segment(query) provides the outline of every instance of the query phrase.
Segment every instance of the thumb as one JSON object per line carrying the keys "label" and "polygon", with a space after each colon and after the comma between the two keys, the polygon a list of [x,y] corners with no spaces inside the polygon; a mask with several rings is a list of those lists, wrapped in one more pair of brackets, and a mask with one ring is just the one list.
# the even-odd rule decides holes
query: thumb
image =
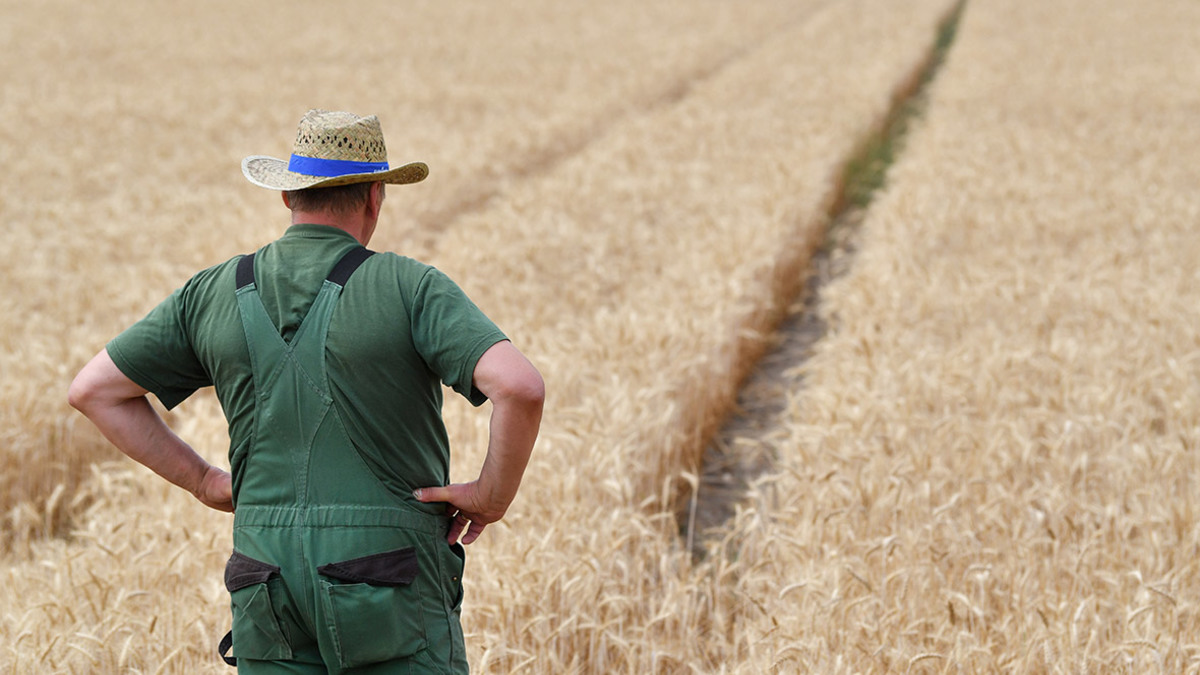
{"label": "thumb", "polygon": [[450,501],[451,491],[448,487],[435,486],[415,489],[412,494],[418,501],[423,503],[436,502],[446,502]]}
{"label": "thumb", "polygon": [[201,487],[196,496],[204,504],[218,510],[225,511],[233,511],[231,475],[227,472],[213,467],[206,474],[202,482]]}
{"label": "thumb", "polygon": [[222,500],[232,500],[232,483],[230,474],[227,473],[222,476],[222,480],[218,484],[218,494]]}

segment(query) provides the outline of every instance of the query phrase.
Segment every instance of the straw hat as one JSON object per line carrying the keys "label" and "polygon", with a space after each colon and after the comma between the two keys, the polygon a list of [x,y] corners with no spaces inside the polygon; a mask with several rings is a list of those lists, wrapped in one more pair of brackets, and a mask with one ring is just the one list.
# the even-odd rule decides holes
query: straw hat
{"label": "straw hat", "polygon": [[282,160],[265,156],[249,156],[242,160],[242,172],[250,182],[265,188],[286,191],[378,181],[394,184],[414,183],[423,180],[429,172],[425,163],[415,162],[391,169],[387,161],[386,148],[377,116],[360,117],[351,113],[311,110],[301,119],[290,160]]}

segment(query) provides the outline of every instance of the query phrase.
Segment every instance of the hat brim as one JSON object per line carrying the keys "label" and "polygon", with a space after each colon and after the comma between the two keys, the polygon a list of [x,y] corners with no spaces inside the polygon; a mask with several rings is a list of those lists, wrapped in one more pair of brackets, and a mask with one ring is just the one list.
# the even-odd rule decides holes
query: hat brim
{"label": "hat brim", "polygon": [[350,174],[333,177],[312,176],[288,171],[288,161],[266,156],[249,156],[242,160],[242,172],[250,182],[258,186],[274,190],[289,191],[320,187],[329,187],[367,182],[382,182],[392,184],[406,184],[420,182],[428,176],[428,166],[421,162],[414,162],[382,172]]}

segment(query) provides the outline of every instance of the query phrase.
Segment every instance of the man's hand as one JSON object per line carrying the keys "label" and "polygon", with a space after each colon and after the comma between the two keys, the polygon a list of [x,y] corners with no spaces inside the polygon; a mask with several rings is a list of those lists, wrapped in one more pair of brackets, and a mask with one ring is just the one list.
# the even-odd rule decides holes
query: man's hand
{"label": "man's hand", "polygon": [[233,512],[231,473],[211,465],[204,475],[195,495],[200,502],[216,510],[227,512]]}
{"label": "man's hand", "polygon": [[468,483],[454,484],[443,487],[422,488],[414,491],[414,497],[423,503],[434,502],[445,502],[447,506],[447,514],[454,516],[447,538],[449,543],[455,544],[462,535],[462,544],[467,545],[475,541],[482,533],[486,526],[501,519],[505,512],[505,508],[490,508],[480,504],[480,497],[478,493],[478,480]]}

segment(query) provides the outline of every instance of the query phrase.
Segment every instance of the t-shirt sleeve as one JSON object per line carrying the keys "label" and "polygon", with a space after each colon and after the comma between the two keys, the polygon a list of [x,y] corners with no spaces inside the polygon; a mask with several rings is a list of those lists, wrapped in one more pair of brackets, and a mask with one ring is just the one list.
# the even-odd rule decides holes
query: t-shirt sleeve
{"label": "t-shirt sleeve", "polygon": [[486,396],[473,386],[473,373],[479,358],[493,345],[507,339],[503,332],[482,312],[450,278],[435,268],[429,268],[422,277],[414,296],[412,323],[414,344],[424,360],[445,384],[477,406],[486,401]]}
{"label": "t-shirt sleeve", "polygon": [[209,376],[200,362],[189,340],[184,321],[183,303],[184,289],[179,289],[157,306],[145,317],[111,340],[106,347],[107,352],[119,369],[134,382],[153,393],[167,409],[172,409],[200,388],[210,385]]}

